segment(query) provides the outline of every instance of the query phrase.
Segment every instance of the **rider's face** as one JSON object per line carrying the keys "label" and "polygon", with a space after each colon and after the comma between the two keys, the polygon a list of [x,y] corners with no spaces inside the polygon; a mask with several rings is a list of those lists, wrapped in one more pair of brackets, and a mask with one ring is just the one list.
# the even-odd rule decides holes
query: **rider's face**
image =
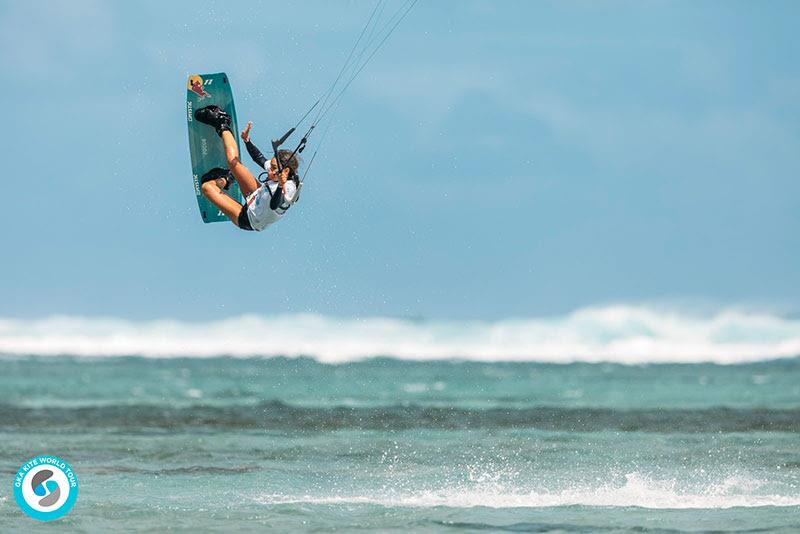
{"label": "rider's face", "polygon": [[269,180],[274,180],[277,175],[278,170],[277,161],[275,157],[273,157],[270,161],[269,165],[268,176]]}

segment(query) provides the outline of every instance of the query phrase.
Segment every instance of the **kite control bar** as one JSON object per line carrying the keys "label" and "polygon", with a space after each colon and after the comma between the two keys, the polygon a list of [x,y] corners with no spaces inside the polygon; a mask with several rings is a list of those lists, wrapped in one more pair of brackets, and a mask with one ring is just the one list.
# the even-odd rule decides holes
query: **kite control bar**
{"label": "kite control bar", "polygon": [[281,145],[293,134],[296,128],[293,127],[289,130],[279,139],[271,142],[274,154],[277,164],[279,173],[283,170],[283,166],[280,159],[278,155],[278,150]]}
{"label": "kite control bar", "polygon": [[[279,174],[284,169],[283,165],[279,156],[278,149],[295,131],[297,127],[294,127],[289,130],[278,140],[271,140],[273,151],[277,164]],[[288,159],[289,161],[298,153],[302,153],[305,148],[307,142],[307,138],[316,126],[312,125],[300,141],[296,148],[292,152]]]}

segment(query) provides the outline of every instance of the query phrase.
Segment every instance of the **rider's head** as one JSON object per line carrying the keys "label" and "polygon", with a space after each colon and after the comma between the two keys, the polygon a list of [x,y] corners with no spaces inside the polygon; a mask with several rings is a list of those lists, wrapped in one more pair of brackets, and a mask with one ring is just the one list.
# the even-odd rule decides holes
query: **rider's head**
{"label": "rider's head", "polygon": [[[293,155],[292,151],[288,150],[279,150],[278,155],[280,158],[282,167],[291,169],[292,173],[296,174],[299,167],[299,160],[296,154]],[[275,156],[270,161],[268,176],[270,180],[275,180],[277,176],[278,165]]]}

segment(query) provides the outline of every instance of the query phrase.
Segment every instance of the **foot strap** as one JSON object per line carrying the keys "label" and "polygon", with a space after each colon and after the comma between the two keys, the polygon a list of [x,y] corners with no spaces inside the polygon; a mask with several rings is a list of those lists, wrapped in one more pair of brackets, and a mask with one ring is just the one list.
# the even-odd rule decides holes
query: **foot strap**
{"label": "foot strap", "polygon": [[201,177],[200,181],[201,185],[211,181],[214,181],[219,178],[225,178],[225,183],[224,190],[228,190],[232,182],[232,177],[230,171],[227,169],[219,168],[219,167],[210,170]]}

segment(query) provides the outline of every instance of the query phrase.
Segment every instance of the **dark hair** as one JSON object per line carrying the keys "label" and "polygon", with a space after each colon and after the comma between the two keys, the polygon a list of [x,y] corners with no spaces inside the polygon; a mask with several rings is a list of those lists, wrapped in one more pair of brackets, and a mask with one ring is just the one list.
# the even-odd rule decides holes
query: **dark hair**
{"label": "dark hair", "polygon": [[279,150],[278,153],[282,167],[286,168],[286,167],[290,168],[296,174],[299,167],[299,159],[297,155],[292,153],[292,151],[288,150]]}

